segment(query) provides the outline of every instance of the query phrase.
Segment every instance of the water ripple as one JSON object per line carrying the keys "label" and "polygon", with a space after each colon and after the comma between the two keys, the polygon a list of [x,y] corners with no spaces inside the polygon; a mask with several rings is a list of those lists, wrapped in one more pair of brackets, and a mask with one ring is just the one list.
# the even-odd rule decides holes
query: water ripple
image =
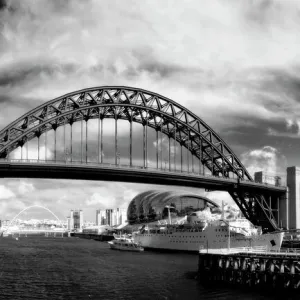
{"label": "water ripple", "polygon": [[109,250],[108,244],[91,240],[72,238],[23,237],[17,241],[10,238],[1,238],[0,243],[0,299],[10,300],[29,299],[119,299],[123,300],[140,299],[174,300],[189,299],[275,299],[267,295],[260,295],[234,289],[214,288],[204,288],[195,280],[198,259],[197,255],[174,253],[160,253],[147,251],[140,253]]}

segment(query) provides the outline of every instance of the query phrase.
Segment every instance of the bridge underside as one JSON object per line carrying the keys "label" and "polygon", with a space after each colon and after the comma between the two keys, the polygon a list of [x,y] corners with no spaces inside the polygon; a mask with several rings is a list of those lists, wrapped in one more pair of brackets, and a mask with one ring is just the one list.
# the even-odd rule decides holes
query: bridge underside
{"label": "bridge underside", "polygon": [[[270,188],[268,185],[253,185],[253,182],[242,181],[234,179],[227,179],[216,177],[208,177],[184,173],[174,173],[166,171],[160,171],[141,168],[123,168],[119,166],[99,166],[56,164],[4,163],[0,163],[0,177],[5,178],[35,178],[66,179],[104,181],[133,182],[138,183],[151,184],[172,185],[199,188],[203,188],[213,191],[227,191],[231,196],[241,210],[244,216],[257,226],[261,226],[264,232],[273,231],[278,229],[277,221],[279,220],[279,205],[278,203],[285,194],[285,187]],[[270,210],[271,201],[277,204],[271,209]],[[267,204],[266,198],[270,200]]]}
{"label": "bridge underside", "polygon": [[261,226],[263,232],[269,232],[279,230],[280,222],[280,208],[283,204],[283,201],[285,205],[286,196],[285,193],[276,193],[268,191],[262,192],[248,191],[242,188],[234,189],[227,190],[235,202],[238,206],[245,217],[252,222],[255,226]]}

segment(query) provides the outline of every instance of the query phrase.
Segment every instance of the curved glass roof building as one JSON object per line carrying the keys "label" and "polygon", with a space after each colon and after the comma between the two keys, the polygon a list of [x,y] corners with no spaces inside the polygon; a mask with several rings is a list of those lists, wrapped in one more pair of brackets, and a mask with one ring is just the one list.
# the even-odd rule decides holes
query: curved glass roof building
{"label": "curved glass roof building", "polygon": [[167,206],[171,206],[170,213],[172,219],[189,215],[193,212],[196,211],[202,210],[208,207],[213,208],[218,206],[216,203],[205,197],[194,194],[184,192],[172,191],[165,191],[151,190],[139,194],[132,199],[128,207],[127,216],[129,224],[145,223],[152,222],[168,218],[168,210]]}

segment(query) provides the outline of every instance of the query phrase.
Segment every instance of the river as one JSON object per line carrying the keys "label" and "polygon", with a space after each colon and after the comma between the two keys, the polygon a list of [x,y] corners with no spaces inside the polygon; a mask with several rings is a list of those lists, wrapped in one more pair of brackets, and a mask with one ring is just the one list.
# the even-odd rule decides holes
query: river
{"label": "river", "polygon": [[71,238],[21,237],[17,240],[10,237],[0,238],[0,299],[56,299],[160,299],[164,300],[181,299],[275,299],[266,292],[261,295],[255,291],[221,287],[205,288],[195,280],[198,258],[196,254],[172,253],[163,253],[147,251],[141,253],[110,250],[107,243],[77,238]]}

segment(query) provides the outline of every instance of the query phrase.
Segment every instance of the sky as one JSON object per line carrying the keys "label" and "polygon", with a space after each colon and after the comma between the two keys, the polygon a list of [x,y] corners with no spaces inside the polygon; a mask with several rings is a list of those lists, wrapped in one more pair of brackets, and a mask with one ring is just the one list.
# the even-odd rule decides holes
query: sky
{"label": "sky", "polygon": [[[300,165],[297,148],[300,149],[300,112],[299,108],[300,76],[298,72],[300,65],[300,1],[252,0],[247,1],[231,0],[174,1],[144,0],[105,1],[97,0],[76,1],[24,0],[0,0],[0,129],[35,107],[64,94],[84,88],[108,85],[125,85],[153,91],[174,100],[192,111],[213,128],[227,143],[253,176],[255,170],[285,176],[287,166]],[[45,206],[64,219],[71,209],[83,209],[86,221],[95,221],[95,209],[102,208],[127,207],[130,200],[139,193],[149,189],[172,189],[185,190],[207,196],[217,201],[232,201],[228,195],[220,192],[208,193],[200,189],[179,188],[129,183],[32,179],[0,179],[0,219],[10,219],[25,207],[36,204]],[[34,210],[24,217],[52,217],[45,212]],[[107,141],[103,155],[108,157],[112,144]],[[107,123],[106,131],[107,139],[111,138],[113,130]],[[120,138],[126,139],[126,131],[119,130]],[[51,148],[46,151],[51,156]]]}

